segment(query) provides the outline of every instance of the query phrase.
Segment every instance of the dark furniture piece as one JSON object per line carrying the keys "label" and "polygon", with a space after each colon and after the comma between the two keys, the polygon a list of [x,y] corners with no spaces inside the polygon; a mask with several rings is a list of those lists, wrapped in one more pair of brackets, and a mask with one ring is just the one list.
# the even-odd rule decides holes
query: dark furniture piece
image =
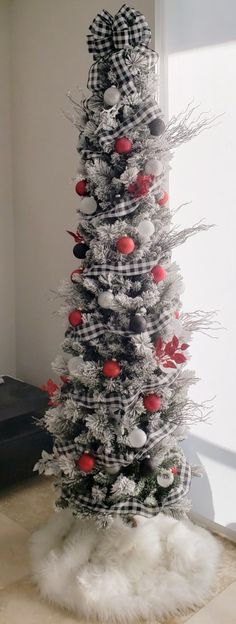
{"label": "dark furniture piece", "polygon": [[0,487],[15,483],[20,480],[32,476],[32,471],[34,466],[41,454],[42,448],[50,452],[52,446],[52,440],[48,433],[35,422],[43,416],[48,406],[48,395],[40,389],[32,385],[8,376],[2,376],[0,382],[2,378],[4,383],[0,383]]}

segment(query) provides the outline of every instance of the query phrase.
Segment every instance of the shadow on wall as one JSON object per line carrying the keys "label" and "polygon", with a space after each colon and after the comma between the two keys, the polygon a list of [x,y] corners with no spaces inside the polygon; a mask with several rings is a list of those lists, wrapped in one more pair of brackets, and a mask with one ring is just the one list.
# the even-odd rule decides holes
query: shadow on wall
{"label": "shadow on wall", "polygon": [[[196,449],[198,449],[199,453],[201,452],[198,443],[198,438],[192,435],[189,435],[187,440],[183,442],[182,446],[186,454],[189,458],[192,465],[196,465],[203,469],[203,474],[202,478],[193,478],[191,486],[191,494],[193,501],[193,506],[199,508],[195,510],[198,511],[200,507],[200,513],[202,513],[202,509],[204,504],[204,516],[208,518],[213,521],[215,517],[215,512],[213,502],[212,492],[210,484],[207,473],[206,474],[205,469]],[[197,506],[197,501],[200,503]],[[199,438],[200,442],[203,441]]]}
{"label": "shadow on wall", "polygon": [[[198,455],[208,457],[219,464],[227,466],[236,470],[236,453],[221,447],[213,443],[207,441],[197,436],[190,435],[187,440],[183,445],[185,452],[191,459],[191,463],[200,466],[204,467]],[[198,511],[211,521],[214,521],[215,517],[215,513],[211,488],[207,473],[203,471],[203,477],[200,479],[197,478],[192,481],[192,491],[193,505],[198,508],[195,510]],[[226,527],[236,532],[236,523],[231,523]]]}

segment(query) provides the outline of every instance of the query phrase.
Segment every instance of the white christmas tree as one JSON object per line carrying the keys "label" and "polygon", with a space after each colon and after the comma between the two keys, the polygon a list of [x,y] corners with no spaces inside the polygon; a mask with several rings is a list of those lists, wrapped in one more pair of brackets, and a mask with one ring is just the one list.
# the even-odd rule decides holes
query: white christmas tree
{"label": "white christmas tree", "polygon": [[52,455],[44,454],[37,465],[40,471],[55,475],[59,494],[56,505],[60,508],[69,507],[77,517],[95,517],[100,526],[108,526],[118,514],[126,520],[135,515],[151,517],[161,512],[181,516],[189,509],[189,501],[185,498],[190,486],[191,469],[180,446],[185,424],[198,417],[199,408],[191,403],[187,394],[189,386],[194,380],[194,375],[186,370],[191,332],[205,323],[204,316],[181,314],[182,281],[178,267],[171,259],[172,249],[207,226],[199,225],[180,231],[172,226],[166,186],[172,149],[198,133],[207,121],[189,122],[190,109],[165,125],[158,101],[157,54],[149,48],[151,32],[143,15],[124,4],[114,18],[105,9],[97,16],[90,27],[88,46],[95,60],[89,72],[88,87],[93,93],[79,104],[72,100],[74,111],[73,121],[78,131],[79,174],[75,182],[78,204],[79,222],[73,252],[80,264],[61,288],[68,316],[68,327],[61,351],[53,366],[61,378],[61,385],[53,394],[52,406],[45,415],[45,425],[55,439]]}

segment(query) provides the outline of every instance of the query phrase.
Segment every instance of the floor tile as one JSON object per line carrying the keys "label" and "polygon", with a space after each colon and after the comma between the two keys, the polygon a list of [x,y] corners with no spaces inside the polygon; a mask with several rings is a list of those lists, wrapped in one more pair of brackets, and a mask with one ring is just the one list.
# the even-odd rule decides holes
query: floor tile
{"label": "floor tile", "polygon": [[65,611],[51,605],[41,599],[37,590],[32,584],[29,578],[10,586],[4,590],[0,592],[0,624],[72,624],[78,624],[78,620]]}
{"label": "floor tile", "polygon": [[29,568],[28,559],[28,550],[29,532],[24,529],[18,524],[3,514],[0,513],[0,553],[1,557],[0,574],[0,589],[4,588],[11,583],[26,576],[28,573]]}
{"label": "floor tile", "polygon": [[[236,544],[223,537],[217,537],[218,540],[222,548],[221,553],[220,565],[217,572],[215,585],[214,590],[215,595],[223,591],[227,587],[234,581],[236,581]],[[236,623],[236,616],[235,621]]]}
{"label": "floor tile", "polygon": [[23,527],[31,532],[41,525],[46,522],[53,510],[53,504],[55,497],[52,486],[52,480],[45,478],[38,478],[36,477],[3,491],[0,496],[0,511],[13,520],[17,522]]}
{"label": "floor tile", "polygon": [[195,614],[189,619],[188,624],[235,624],[236,620],[236,582],[234,582],[226,589],[212,600],[204,607],[197,613]]}

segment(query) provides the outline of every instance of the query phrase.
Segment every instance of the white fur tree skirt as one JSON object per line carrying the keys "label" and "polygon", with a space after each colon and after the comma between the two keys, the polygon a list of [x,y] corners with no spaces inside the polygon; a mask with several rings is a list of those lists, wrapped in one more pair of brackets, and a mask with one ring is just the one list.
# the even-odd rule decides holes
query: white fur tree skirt
{"label": "white fur tree skirt", "polygon": [[153,519],[137,518],[138,526],[134,528],[126,525],[118,518],[108,530],[98,530],[93,521],[83,521],[74,519],[69,511],[62,511],[54,515],[49,524],[33,535],[31,547],[34,577],[44,597],[74,612],[80,617],[110,621],[128,622],[142,618],[161,617],[173,614],[188,607],[202,604],[209,594],[210,588],[214,579],[219,549],[217,543],[211,534],[187,521],[179,521],[161,514]]}

